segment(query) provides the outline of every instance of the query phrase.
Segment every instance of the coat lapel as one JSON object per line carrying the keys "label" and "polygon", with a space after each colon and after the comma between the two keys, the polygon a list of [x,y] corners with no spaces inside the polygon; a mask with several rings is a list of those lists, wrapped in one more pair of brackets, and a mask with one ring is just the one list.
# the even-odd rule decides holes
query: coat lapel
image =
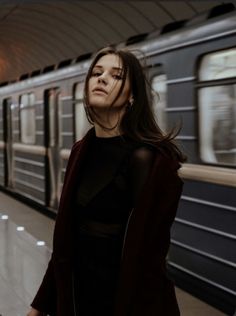
{"label": "coat lapel", "polygon": [[70,205],[72,201],[72,197],[81,168],[86,155],[86,151],[93,133],[93,132],[92,128],[81,141],[76,142],[72,148],[69,160],[68,162],[63,186],[62,191],[60,203],[59,212],[64,209],[66,205]]}
{"label": "coat lapel", "polygon": [[60,203],[57,216],[54,233],[53,241],[54,253],[54,257],[63,258],[71,258],[73,251],[73,243],[71,242],[73,239],[72,226],[73,228],[73,217],[72,215],[75,204],[74,194],[78,175],[82,167],[83,162],[85,158],[87,148],[94,131],[91,129],[82,140],[77,142],[73,145],[67,166],[64,182],[61,195]]}

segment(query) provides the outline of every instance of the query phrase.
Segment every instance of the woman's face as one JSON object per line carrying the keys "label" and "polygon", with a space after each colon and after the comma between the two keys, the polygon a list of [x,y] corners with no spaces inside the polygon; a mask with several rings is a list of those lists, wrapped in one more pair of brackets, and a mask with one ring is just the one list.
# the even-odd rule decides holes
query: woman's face
{"label": "woman's face", "polygon": [[122,84],[122,78],[123,74],[122,63],[120,57],[114,54],[109,54],[103,56],[98,60],[93,69],[90,77],[88,83],[88,89],[89,105],[98,108],[108,108],[112,103],[115,108],[121,107],[127,103],[131,95],[130,83],[127,75],[127,77],[123,89],[118,99],[113,103],[119,92],[119,90]]}

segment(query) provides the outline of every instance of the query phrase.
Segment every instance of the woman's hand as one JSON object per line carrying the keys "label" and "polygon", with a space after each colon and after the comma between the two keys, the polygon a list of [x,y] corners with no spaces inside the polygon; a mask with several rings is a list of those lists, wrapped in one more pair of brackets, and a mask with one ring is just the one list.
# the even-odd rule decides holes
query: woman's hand
{"label": "woman's hand", "polygon": [[37,310],[33,308],[31,310],[26,316],[46,316],[46,314]]}

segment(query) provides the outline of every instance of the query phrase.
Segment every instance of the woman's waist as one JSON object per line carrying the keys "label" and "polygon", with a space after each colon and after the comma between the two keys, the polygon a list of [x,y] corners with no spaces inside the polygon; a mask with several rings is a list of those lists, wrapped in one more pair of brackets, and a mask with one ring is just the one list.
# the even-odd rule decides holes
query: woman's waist
{"label": "woman's waist", "polygon": [[94,222],[107,224],[109,225],[126,223],[127,220],[132,209],[132,208],[128,206],[118,207],[118,205],[100,205],[98,202],[96,205],[90,204],[85,207],[81,205],[78,205],[77,209],[75,211],[75,215],[77,218],[79,222],[89,221]]}
{"label": "woman's waist", "polygon": [[84,219],[85,220],[80,220],[79,228],[79,232],[80,236],[92,236],[104,238],[118,238],[122,236],[123,236],[124,231],[125,227],[125,223],[109,223],[87,219],[86,220]]}

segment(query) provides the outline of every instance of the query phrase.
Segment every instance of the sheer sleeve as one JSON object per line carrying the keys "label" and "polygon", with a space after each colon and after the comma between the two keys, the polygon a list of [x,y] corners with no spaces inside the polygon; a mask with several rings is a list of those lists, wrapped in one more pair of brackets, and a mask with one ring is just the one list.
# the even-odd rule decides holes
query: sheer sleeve
{"label": "sheer sleeve", "polygon": [[154,158],[154,148],[146,146],[142,146],[134,150],[131,157],[130,162],[129,175],[128,173],[131,189],[131,193],[133,205],[135,206],[142,190],[147,180],[150,173]]}

